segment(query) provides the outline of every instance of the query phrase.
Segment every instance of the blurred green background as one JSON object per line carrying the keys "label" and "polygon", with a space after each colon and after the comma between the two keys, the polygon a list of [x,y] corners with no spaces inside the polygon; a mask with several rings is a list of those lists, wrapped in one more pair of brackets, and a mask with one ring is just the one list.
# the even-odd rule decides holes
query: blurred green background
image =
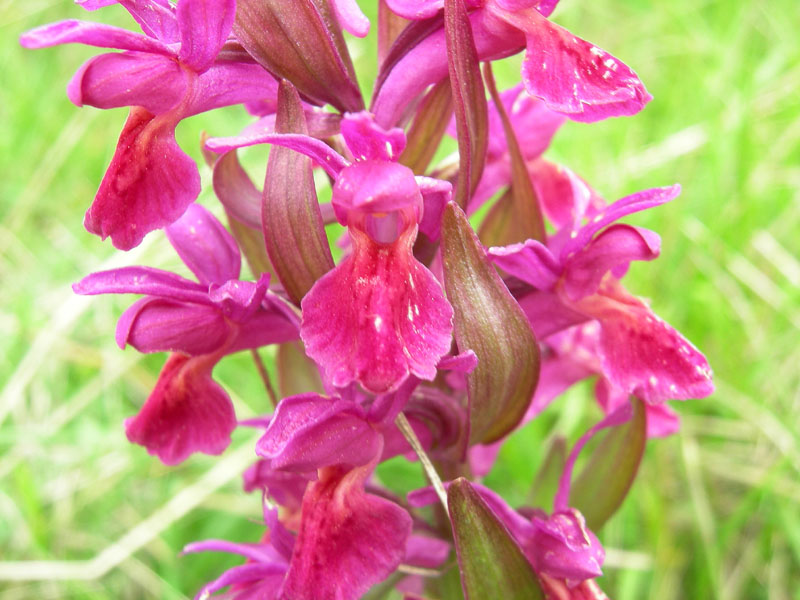
{"label": "blurred green background", "polygon": [[[673,598],[777,599],[800,598],[800,240],[800,11],[796,0],[775,0],[769,3],[722,0],[564,0],[553,19],[621,58],[635,69],[656,99],[638,116],[590,125],[567,123],[547,155],[572,167],[610,201],[643,188],[681,182],[684,192],[677,201],[630,219],[663,235],[663,256],[654,263],[634,266],[625,283],[706,353],[715,371],[717,393],[709,399],[672,404],[684,419],[680,435],[650,442],[639,478],[621,511],[598,533],[609,550],[602,587],[616,599]],[[25,29],[64,18],[83,18],[134,27],[117,6],[90,15],[66,1],[6,0],[0,4],[0,157],[0,598],[186,598],[238,559],[213,554],[178,556],[184,544],[207,536],[254,542],[260,534],[260,498],[242,493],[239,475],[252,459],[253,432],[237,431],[233,445],[220,459],[197,456],[178,467],[168,469],[125,440],[121,422],[136,412],[153,385],[163,357],[118,350],[113,341],[114,322],[132,299],[74,297],[68,285],[94,270],[129,264],[178,267],[161,233],[149,236],[142,246],[124,255],[83,230],[81,221],[112,154],[126,112],[74,108],[63,93],[70,75],[96,50],[75,46],[27,52],[17,46],[17,37]],[[546,440],[556,431],[574,441],[597,416],[589,385],[580,385],[512,439],[488,480],[516,504],[525,501]],[[227,358],[214,373],[232,395],[240,418],[268,411],[268,401],[246,355]],[[192,118],[179,127],[179,142],[198,160],[198,134],[231,135],[249,121],[241,109]],[[403,490],[421,481],[417,465],[384,469],[390,487]],[[366,90],[376,69],[371,45],[353,46]],[[511,84],[518,60],[498,72],[500,83]],[[207,185],[201,201],[212,204]]]}

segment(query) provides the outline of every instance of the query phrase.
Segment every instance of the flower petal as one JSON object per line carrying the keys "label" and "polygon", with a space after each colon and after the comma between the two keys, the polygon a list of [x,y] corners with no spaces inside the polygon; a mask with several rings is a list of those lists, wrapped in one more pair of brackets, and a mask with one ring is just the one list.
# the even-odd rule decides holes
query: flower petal
{"label": "flower petal", "polygon": [[230,434],[237,426],[233,406],[227,393],[210,377],[214,362],[207,357],[190,358],[180,354],[174,354],[169,357],[160,374],[155,388],[137,415],[125,421],[126,435],[131,442],[144,446],[149,454],[158,456],[163,463],[169,465],[178,464],[195,452],[217,455],[223,452],[230,443]]}
{"label": "flower petal", "polygon": [[601,325],[600,350],[603,373],[615,385],[649,403],[657,403],[669,399],[704,398],[713,392],[712,374],[706,358],[687,340],[668,324],[658,317],[645,303],[631,295],[614,279],[606,277],[598,294],[585,298],[576,304],[576,308],[597,319]]}
{"label": "flower petal", "polygon": [[[563,115],[549,110],[542,101],[525,93],[524,86],[521,84],[499,94],[507,113],[525,160],[531,160],[539,156],[548,148],[554,135],[567,118]],[[488,151],[490,157],[502,157],[507,151],[508,147],[501,118],[495,103],[490,103],[489,108],[489,122],[490,134]]]}
{"label": "flower petal", "polygon": [[591,317],[565,305],[557,293],[539,291],[535,291],[518,299],[519,304],[531,324],[537,339],[542,339],[567,328],[588,321]]}
{"label": "flower petal", "polygon": [[299,336],[299,325],[297,317],[289,314],[280,308],[269,303],[270,293],[267,291],[267,298],[262,309],[257,311],[249,317],[239,323],[237,336],[232,345],[230,352],[261,347],[267,345],[297,340]]}
{"label": "flower petal", "polygon": [[148,36],[155,38],[166,44],[170,44],[179,41],[178,25],[175,7],[167,0],[76,0],[76,3],[86,10],[92,11],[118,3],[125,8]]}
{"label": "flower petal", "polygon": [[584,181],[568,168],[545,160],[540,159],[528,163],[528,170],[539,200],[546,215],[556,228],[560,230],[565,227],[579,227],[585,215],[601,205],[605,208],[605,204]]}
{"label": "flower petal", "polygon": [[450,350],[453,313],[438,281],[410,252],[414,234],[408,231],[393,244],[377,244],[361,232],[350,228],[354,251],[339,265],[317,281],[302,303],[303,319],[300,332],[307,352],[322,368],[335,387],[343,387],[356,380],[366,389],[375,393],[385,393],[396,389],[409,374],[428,380],[435,378],[437,361]]}
{"label": "flower petal", "polygon": [[332,0],[332,5],[340,25],[347,31],[353,35],[359,37],[365,37],[369,32],[370,26],[370,22],[361,10],[355,0]]}
{"label": "flower petal", "polygon": [[512,244],[507,246],[489,248],[487,253],[490,260],[503,270],[541,290],[549,290],[555,285],[561,273],[561,266],[545,245],[536,240],[528,240],[523,243]]}
{"label": "flower petal", "polygon": [[366,465],[348,472],[338,468],[323,469],[319,481],[310,485],[304,497],[301,524],[285,582],[281,591],[281,597],[296,600],[318,600],[322,598],[335,598],[339,600],[356,600],[374,584],[382,580],[394,571],[404,557],[406,542],[411,532],[412,522],[407,512],[394,503],[364,491],[364,481],[372,471],[374,465]]}
{"label": "flower petal", "polygon": [[286,570],[286,565],[274,561],[274,563],[248,563],[231,568],[224,572],[221,576],[205,585],[195,596],[195,600],[205,600],[209,598],[216,592],[228,586],[236,586],[238,600],[254,599],[265,600],[277,600],[279,587],[284,577]]}
{"label": "flower petal", "polygon": [[273,134],[262,132],[229,137],[211,138],[206,142],[206,147],[218,153],[225,152],[237,148],[264,143],[271,143],[292,149],[311,158],[324,169],[331,177],[336,178],[341,170],[350,164],[339,154],[322,141],[302,134]]}
{"label": "flower petal", "polygon": [[349,149],[356,160],[370,160],[397,161],[406,144],[406,139],[403,130],[399,128],[384,129],[376,123],[372,114],[366,111],[355,113],[346,113],[341,122],[341,132]]}
{"label": "flower petal", "polygon": [[256,453],[260,456],[270,459],[272,468],[300,472],[306,472],[333,465],[358,466],[371,462],[380,450],[381,440],[377,432],[371,428],[359,406],[349,401],[323,397],[312,393],[286,398],[280,402],[273,418],[264,435],[256,444]]}
{"label": "flower petal", "polygon": [[202,72],[210,67],[228,37],[234,20],[236,5],[236,0],[183,0],[177,4],[177,16],[181,41],[180,51],[178,57],[181,62],[197,72]]}
{"label": "flower petal", "polygon": [[599,235],[585,248],[569,259],[565,268],[564,279],[564,290],[571,301],[576,301],[595,292],[606,273],[611,271],[615,277],[620,277],[627,271],[630,261],[635,260],[649,261],[657,258],[660,252],[660,237],[652,231],[623,224],[617,224],[609,227]]}
{"label": "flower petal", "polygon": [[419,228],[421,232],[434,241],[438,239],[440,235],[442,217],[445,205],[449,202],[452,196],[452,184],[446,181],[422,176],[416,176],[416,181],[423,198],[423,213],[422,218],[419,223]]}
{"label": "flower petal", "polygon": [[115,247],[127,251],[138,245],[147,233],[170,224],[179,218],[200,193],[200,179],[196,163],[177,146],[174,133],[175,119],[161,120],[141,108],[132,108],[120,137],[115,154],[105,175],[92,205],[85,215],[84,226],[91,232],[105,238],[110,236]]}
{"label": "flower petal", "polygon": [[170,272],[148,267],[131,266],[93,273],[72,286],[75,293],[83,295],[93,295],[109,293],[121,293],[144,294],[193,303],[210,304],[205,288],[197,283]]}
{"label": "flower petal", "polygon": [[595,535],[588,529],[582,514],[573,508],[555,513],[546,519],[534,518],[532,522],[537,527],[526,549],[526,554],[537,571],[552,577],[574,581],[581,581],[602,575],[601,566],[605,557],[604,549]]}
{"label": "flower petal", "polygon": [[246,492],[261,490],[275,502],[291,512],[299,512],[303,495],[308,483],[316,478],[316,472],[298,473],[277,470],[272,467],[269,460],[260,459],[243,473],[243,487]]}
{"label": "flower petal", "polygon": [[116,331],[116,342],[122,349],[128,343],[141,352],[148,353],[169,351],[180,352],[194,356],[214,353],[224,345],[230,334],[231,329],[218,310],[210,306],[184,303],[150,297],[146,297],[136,302],[123,314],[118,323]]}
{"label": "flower petal", "polygon": [[67,87],[67,94],[71,101],[78,106],[88,105],[104,109],[126,106],[138,106],[153,114],[161,114],[167,112],[181,100],[186,90],[185,76],[175,61],[162,55],[132,52],[99,55],[85,62],[70,81]]}
{"label": "flower petal", "polygon": [[434,16],[444,7],[444,0],[385,0],[386,3],[393,12],[407,19],[414,20],[423,20]]}
{"label": "flower petal", "polygon": [[[661,438],[677,433],[680,429],[680,420],[678,415],[664,402],[663,404],[645,404],[646,416],[647,438]],[[605,377],[600,377],[595,387],[595,395],[604,412],[608,414],[621,404],[629,401],[628,393],[614,386]]]}
{"label": "flower petal", "polygon": [[640,111],[652,98],[634,72],[622,62],[596,46],[575,36],[565,29],[549,21],[534,8],[513,11],[494,10],[500,18],[524,32],[527,49],[522,68],[522,75],[525,86],[530,94],[543,100],[549,109],[566,115],[575,121],[592,122],[615,116],[633,115]]}
{"label": "flower petal", "polygon": [[154,38],[109,25],[75,20],[66,20],[36,28],[25,33],[20,36],[20,44],[26,48],[43,48],[68,43],[78,43],[98,47],[137,51],[162,54],[170,57],[174,53],[164,44]]}
{"label": "flower petal", "polygon": [[410,207],[415,209],[418,216],[423,211],[423,200],[421,192],[413,173],[409,168],[397,163],[374,160],[366,160],[357,162],[342,170],[333,187],[332,203],[341,224],[352,224],[351,213],[390,213]]}
{"label": "flower petal", "polygon": [[570,239],[563,246],[560,252],[561,261],[564,261],[586,246],[596,234],[610,224],[625,216],[663,204],[670,201],[679,195],[681,189],[679,184],[667,187],[647,189],[625,197],[615,202],[595,215],[590,222],[580,228],[576,226],[570,234]]}
{"label": "flower petal", "polygon": [[230,280],[221,285],[217,284],[210,285],[208,294],[209,298],[227,318],[237,323],[241,323],[249,319],[259,308],[267,292],[269,281],[269,274],[265,273],[255,282],[236,280]]}
{"label": "flower petal", "polygon": [[241,258],[237,243],[221,223],[203,206],[195,203],[190,205],[182,217],[165,229],[168,240],[184,262],[204,286],[213,283],[219,284],[238,278],[241,265]]}
{"label": "flower petal", "polygon": [[187,116],[212,110],[216,108],[243,103],[259,102],[269,106],[274,106],[277,90],[277,80],[257,64],[219,60],[197,78],[195,85],[196,92],[193,96],[186,112]]}

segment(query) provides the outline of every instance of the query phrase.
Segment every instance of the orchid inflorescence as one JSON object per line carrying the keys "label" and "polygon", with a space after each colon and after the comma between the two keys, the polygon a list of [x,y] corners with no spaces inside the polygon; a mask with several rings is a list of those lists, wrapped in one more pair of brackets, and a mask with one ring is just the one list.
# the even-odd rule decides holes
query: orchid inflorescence
{"label": "orchid inflorescence", "polygon": [[[618,220],[675,199],[678,185],[644,190],[609,204],[576,173],[541,156],[565,119],[588,122],[638,113],[651,98],[636,74],[620,60],[547,19],[558,0],[378,0],[378,76],[366,110],[344,34],[365,37],[371,25],[354,0],[130,0],[77,0],[87,11],[120,3],[144,33],[70,19],[24,33],[20,42],[31,49],[72,42],[120,50],[90,58],[67,85],[68,96],[77,106],[131,107],[113,157],[85,219],[85,228],[127,251],[159,228],[196,279],[149,267],[127,267],[91,274],[73,286],[77,294],[143,294],[119,319],[115,340],[145,353],[170,352],[155,387],[138,414],[125,422],[127,437],[170,466],[198,453],[221,454],[239,425],[262,428],[256,462],[244,475],[245,490],[263,493],[265,530],[258,544],[210,540],[190,544],[184,550],[232,552],[246,559],[204,586],[197,596],[299,600],[378,598],[398,592],[409,598],[553,598],[606,598],[594,579],[601,575],[605,551],[594,533],[620,505],[634,479],[647,437],[669,436],[680,424],[665,401],[705,397],[714,390],[705,356],[620,283],[632,260],[654,260],[661,250],[658,234]],[[555,443],[536,481],[555,473],[551,506],[513,508],[481,482],[510,433],[532,419],[570,386],[591,376],[604,417],[567,452],[562,440]],[[213,378],[214,365],[231,353],[276,345],[281,398],[272,414],[238,423],[229,395]],[[176,144],[175,127],[185,117],[240,103],[256,118],[239,136],[203,137],[203,150],[229,228],[196,201],[201,189],[198,165]],[[432,486],[397,498],[372,477],[378,463],[399,456],[421,461]],[[238,147],[271,144],[263,192],[255,186],[236,155]],[[523,51],[521,85],[498,92],[490,64]],[[602,431],[603,438],[583,471],[573,478],[576,460],[587,442]],[[458,154],[432,165],[437,149],[448,134],[457,140]],[[345,229],[337,263],[328,238],[336,222]],[[331,202],[319,203],[317,191],[330,185]],[[452,573],[460,574],[461,588],[444,583]],[[243,257],[254,277],[242,276]]]}

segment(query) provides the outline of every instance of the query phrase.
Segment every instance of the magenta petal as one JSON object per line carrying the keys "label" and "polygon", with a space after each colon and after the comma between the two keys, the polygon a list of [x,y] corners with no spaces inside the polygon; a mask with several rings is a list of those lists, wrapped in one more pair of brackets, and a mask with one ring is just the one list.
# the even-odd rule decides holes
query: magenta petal
{"label": "magenta petal", "polygon": [[423,201],[423,214],[419,224],[419,230],[435,242],[440,236],[442,217],[445,205],[449,202],[452,196],[452,184],[446,181],[422,176],[415,176]]}
{"label": "magenta petal", "polygon": [[263,273],[258,282],[230,280],[222,284],[210,284],[208,295],[210,300],[217,305],[226,318],[238,323],[242,323],[251,318],[258,309],[267,292],[270,277],[268,273]]}
{"label": "magenta petal", "polygon": [[483,477],[489,473],[494,465],[503,442],[496,442],[491,444],[477,444],[470,447],[468,451],[468,463],[473,474],[477,477]]}
{"label": "magenta petal", "polygon": [[406,145],[406,139],[403,130],[399,128],[384,129],[376,123],[373,116],[367,110],[356,113],[346,113],[341,122],[341,132],[349,149],[356,160],[396,161]]}
{"label": "magenta petal", "polygon": [[370,213],[389,213],[408,207],[416,208],[419,214],[423,207],[422,195],[413,173],[408,167],[397,163],[373,160],[365,160],[354,164],[342,170],[334,185],[332,196],[332,202],[342,225],[348,223],[348,213],[353,210]]}
{"label": "magenta petal", "polygon": [[156,54],[127,52],[101,55],[88,60],[76,73],[67,86],[67,94],[71,101],[78,106],[88,105],[104,109],[126,106],[140,106],[150,113],[159,114],[165,113],[178,103],[184,95],[186,88],[185,76],[178,64],[171,58]]}
{"label": "magenta petal", "polygon": [[408,232],[391,245],[375,244],[364,234],[351,228],[353,251],[343,262],[316,282],[302,302],[303,318],[300,330],[308,355],[318,363],[335,386],[342,388],[353,381],[359,381],[365,389],[375,393],[385,393],[397,388],[409,374],[428,380],[435,378],[437,361],[450,349],[453,312],[438,281],[411,253],[412,236]]}
{"label": "magenta petal", "polygon": [[272,546],[267,544],[237,543],[215,539],[208,539],[201,541],[187,544],[182,550],[182,554],[210,551],[215,552],[223,552],[241,555],[251,560],[261,562],[276,561],[280,562],[282,557]]}
{"label": "magenta petal", "polygon": [[180,61],[197,72],[203,72],[211,65],[229,35],[234,19],[236,4],[235,0],[183,0],[177,4],[177,16],[181,40],[179,56]]}
{"label": "magenta petal", "polygon": [[262,490],[275,502],[292,512],[299,511],[303,495],[308,483],[316,478],[316,473],[296,473],[277,470],[272,467],[269,460],[260,459],[243,473],[243,487],[246,492],[257,490]]}
{"label": "magenta petal", "polygon": [[366,464],[377,457],[381,444],[380,436],[367,422],[360,407],[352,402],[328,398],[314,394],[305,394],[286,398],[281,401],[272,420],[265,433],[256,446],[256,454],[270,459],[272,468],[301,472],[306,472],[332,465],[359,466]]}
{"label": "magenta petal", "polygon": [[272,307],[268,309],[260,310],[239,324],[238,334],[229,352],[262,347],[267,345],[297,340],[299,336],[299,328],[296,318],[290,318],[279,310]]}
{"label": "magenta petal", "polygon": [[88,10],[92,10],[118,3],[125,8],[148,36],[153,37],[167,44],[179,41],[178,24],[175,14],[177,9],[167,0],[76,0],[77,4]]}
{"label": "magenta petal", "polygon": [[23,47],[30,48],[41,48],[68,43],[79,43],[98,47],[140,51],[150,53],[158,53],[170,56],[174,53],[164,44],[155,39],[123,29],[103,24],[73,20],[66,20],[36,28],[21,35],[20,42]]}
{"label": "magenta petal", "polygon": [[211,377],[212,361],[207,357],[190,358],[179,354],[174,354],[169,357],[160,374],[155,388],[137,415],[125,421],[126,435],[131,442],[144,446],[150,455],[157,455],[162,462],[168,465],[178,464],[195,452],[217,455],[224,451],[230,443],[230,434],[237,427],[233,406],[227,394]]}
{"label": "magenta petal", "polygon": [[540,413],[556,398],[577,382],[596,373],[576,357],[566,354],[557,356],[550,356],[542,362],[539,380],[533,400],[523,421],[528,421]]}
{"label": "magenta petal", "polygon": [[543,100],[549,109],[566,115],[575,121],[592,122],[615,116],[633,115],[640,111],[652,98],[634,72],[622,62],[596,46],[575,36],[565,29],[549,21],[536,10],[530,9],[516,12],[497,10],[499,17],[525,32],[527,49],[522,69],[522,75],[526,88],[530,94]]}
{"label": "magenta petal", "polygon": [[572,227],[579,224],[590,208],[601,201],[581,178],[564,166],[539,159],[528,164],[528,170],[537,195],[545,214],[558,230],[568,226]]}
{"label": "magenta petal", "polygon": [[236,600],[276,600],[279,587],[286,571],[286,565],[278,562],[268,563],[248,563],[234,567],[224,572],[221,576],[205,585],[195,596],[195,600],[207,600],[216,592],[228,586],[236,586]]}
{"label": "magenta petal", "polygon": [[420,20],[432,17],[444,7],[444,0],[385,0],[388,7],[396,14],[410,20]]}
{"label": "magenta petal", "polygon": [[[381,72],[375,90],[371,109],[378,123],[385,127],[394,125],[399,122],[411,103],[431,85],[437,83],[448,76],[447,53],[443,51],[446,44],[443,27],[431,30],[429,26],[423,37],[403,54],[384,61],[389,68]],[[483,61],[506,57],[518,51],[524,45],[525,39],[514,27],[506,26],[495,18],[487,19],[486,11],[478,10],[470,13],[469,18],[478,58]]]}
{"label": "magenta petal", "polygon": [[332,4],[338,20],[343,29],[355,36],[360,37],[364,37],[368,34],[370,27],[370,22],[361,10],[355,0],[332,0]]}
{"label": "magenta petal", "polygon": [[582,514],[573,508],[555,513],[546,519],[534,517],[532,521],[536,528],[529,545],[525,548],[526,554],[537,572],[556,578],[574,581],[581,581],[602,575],[601,566],[605,557],[604,549],[595,535],[588,529]]}
{"label": "magenta petal", "polygon": [[519,10],[533,6],[539,12],[544,16],[549,16],[553,11],[558,3],[559,0],[495,0],[496,3],[503,8],[510,11]]}
{"label": "magenta petal", "polygon": [[181,258],[202,284],[221,283],[238,278],[241,265],[241,259],[237,243],[225,228],[207,209],[196,203],[190,205],[182,217],[165,229],[167,237]]}
{"label": "magenta petal", "polygon": [[259,102],[269,106],[274,106],[277,92],[277,82],[273,76],[263,69],[261,65],[219,60],[196,79],[195,87],[197,91],[192,98],[192,102],[187,109],[187,115],[191,115],[209,111],[216,108],[243,103]]}
{"label": "magenta petal", "polygon": [[170,351],[180,352],[194,356],[213,353],[222,347],[230,335],[231,328],[216,308],[209,306],[183,303],[151,297],[147,297],[136,302],[123,314],[118,323],[116,331],[116,342],[121,347],[130,344],[140,352],[147,353]]}
{"label": "magenta petal", "polygon": [[468,348],[467,350],[457,355],[446,357],[441,360],[437,366],[438,369],[447,370],[453,370],[462,373],[469,373],[474,370],[478,363],[478,359],[474,351]]}
{"label": "magenta petal", "polygon": [[647,189],[625,197],[615,202],[595,215],[589,223],[570,233],[570,240],[565,243],[560,253],[562,261],[569,258],[587,245],[595,234],[622,217],[666,203],[679,195],[681,189],[679,184],[667,187]]}
{"label": "magenta petal", "polygon": [[569,260],[565,269],[564,288],[570,300],[576,301],[595,292],[606,273],[612,270],[615,276],[624,274],[631,260],[652,260],[658,257],[660,250],[660,237],[652,231],[623,224],[616,224],[606,229],[585,248]]}
{"label": "magenta petal", "polygon": [[373,469],[371,464],[348,472],[336,468],[324,469],[319,481],[310,485],[304,497],[300,529],[280,598],[287,600],[318,600],[323,599],[356,600],[374,584],[384,579],[392,573],[404,558],[406,543],[411,531],[412,521],[407,512],[395,504],[377,496],[365,493],[364,481]]}
{"label": "magenta petal", "polygon": [[265,143],[271,143],[292,149],[311,158],[324,169],[332,177],[336,178],[341,170],[349,164],[344,158],[322,141],[302,134],[272,134],[261,132],[237,136],[220,138],[211,138],[206,143],[206,148],[219,153],[242,147]]}
{"label": "magenta petal", "polygon": [[[661,438],[677,433],[680,429],[680,420],[678,415],[664,402],[663,404],[645,404],[647,434],[647,438]],[[620,405],[629,401],[628,393],[614,386],[605,377],[600,377],[595,387],[595,395],[604,412],[608,414]]]}
{"label": "magenta petal", "polygon": [[127,293],[152,295],[170,299],[203,304],[210,304],[205,288],[197,283],[170,272],[148,267],[134,266],[92,273],[73,286],[74,292],[81,295],[93,295],[109,293]]}
{"label": "magenta petal", "polygon": [[550,290],[558,280],[561,272],[561,266],[545,245],[536,240],[528,240],[523,243],[518,243],[503,247],[493,247],[488,249],[488,256],[491,261],[506,272],[524,281],[541,290]]}
{"label": "magenta petal", "polygon": [[[513,126],[516,137],[525,160],[530,160],[539,156],[546,150],[555,134],[567,117],[549,110],[542,101],[532,97],[526,93],[522,84],[504,92],[500,96],[504,107]],[[490,135],[488,152],[490,156],[500,157],[508,152],[508,147],[502,122],[496,106],[492,102],[489,106],[489,119]]]}
{"label": "magenta petal", "polygon": [[535,291],[517,300],[532,326],[537,339],[543,339],[566,328],[585,322],[591,318],[586,315],[566,306],[556,293]]}
{"label": "magenta petal", "polygon": [[175,120],[162,120],[139,108],[133,108],[120,136],[116,151],[91,207],[87,211],[84,222],[86,229],[104,238],[110,236],[115,247],[126,251],[138,245],[148,232],[170,224],[179,218],[200,193],[200,178],[195,162],[179,148],[174,137]]}
{"label": "magenta petal", "polygon": [[661,319],[643,302],[627,293],[615,280],[606,279],[600,293],[586,298],[578,303],[577,307],[598,320],[601,326],[600,349],[603,374],[615,385],[649,403],[657,403],[669,399],[704,398],[713,392],[712,374],[706,358],[693,345],[668,324]]}
{"label": "magenta petal", "polygon": [[407,542],[404,563],[409,565],[432,569],[441,566],[448,558],[451,548],[451,544],[443,540],[436,538],[414,534],[409,536]]}

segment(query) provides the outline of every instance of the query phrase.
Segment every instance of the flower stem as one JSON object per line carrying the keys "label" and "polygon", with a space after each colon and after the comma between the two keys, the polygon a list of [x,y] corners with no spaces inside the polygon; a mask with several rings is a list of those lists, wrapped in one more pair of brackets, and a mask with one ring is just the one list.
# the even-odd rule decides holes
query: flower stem
{"label": "flower stem", "polygon": [[257,349],[251,349],[251,354],[257,369],[262,380],[271,403],[272,407],[276,408],[278,400],[275,390],[271,382],[269,374]]}
{"label": "flower stem", "polygon": [[448,511],[447,496],[442,481],[412,428],[405,415],[401,412],[394,421],[419,458],[424,470],[440,501],[446,512]]}

